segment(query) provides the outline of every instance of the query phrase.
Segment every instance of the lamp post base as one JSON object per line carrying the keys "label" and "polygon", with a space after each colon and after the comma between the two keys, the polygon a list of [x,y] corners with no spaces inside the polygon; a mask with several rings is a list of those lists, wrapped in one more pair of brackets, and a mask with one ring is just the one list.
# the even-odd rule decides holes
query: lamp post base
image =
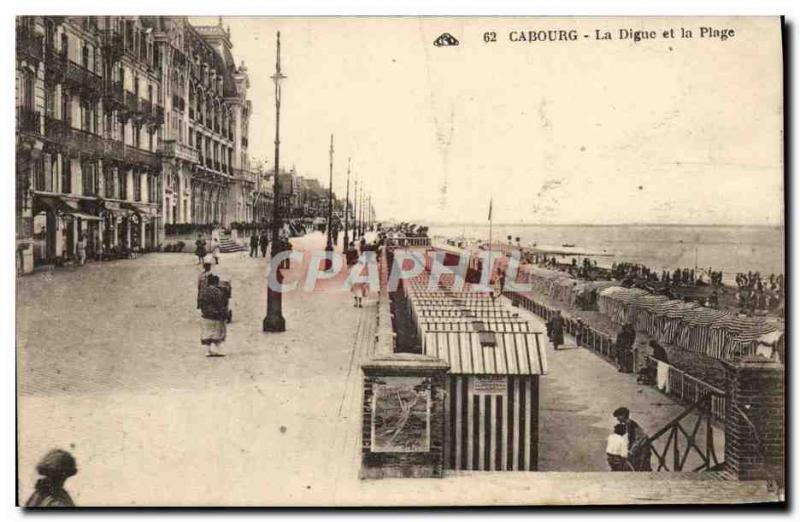
{"label": "lamp post base", "polygon": [[264,332],[284,332],[286,329],[286,325],[285,320],[280,313],[268,313],[263,321],[262,326]]}

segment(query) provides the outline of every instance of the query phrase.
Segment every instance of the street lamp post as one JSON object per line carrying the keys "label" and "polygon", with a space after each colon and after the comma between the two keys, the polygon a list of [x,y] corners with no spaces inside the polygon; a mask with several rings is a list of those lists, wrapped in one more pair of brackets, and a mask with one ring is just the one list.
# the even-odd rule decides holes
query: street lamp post
{"label": "street lamp post", "polygon": [[333,217],[332,208],[332,184],[333,162],[334,147],[333,144],[333,134],[331,134],[331,140],[329,153],[330,157],[329,182],[328,207],[327,218],[327,234],[326,251],[330,252],[333,251],[333,236],[332,215]]}
{"label": "street lamp post", "polygon": [[358,177],[356,177],[354,185],[353,220],[353,241],[357,243],[358,237],[358,221],[357,223],[358,215],[358,188],[359,186],[358,181]]}
{"label": "street lamp post", "polygon": [[[275,270],[276,281],[281,284],[284,279],[279,266],[272,261],[285,249],[280,237],[280,202],[279,161],[280,127],[281,83],[286,77],[281,73],[280,54],[280,30],[277,35],[276,66],[276,72],[272,77],[275,87],[276,124],[275,129],[275,154],[273,200],[272,243],[270,265],[270,270]],[[262,324],[263,332],[282,332],[286,330],[285,320],[282,314],[282,293],[268,284],[267,293],[267,312]]]}
{"label": "street lamp post", "polygon": [[348,168],[347,173],[346,194],[345,209],[344,218],[344,231],[343,246],[343,250],[347,249],[349,245],[348,223],[349,213],[349,192],[350,170],[350,158],[348,158]]}

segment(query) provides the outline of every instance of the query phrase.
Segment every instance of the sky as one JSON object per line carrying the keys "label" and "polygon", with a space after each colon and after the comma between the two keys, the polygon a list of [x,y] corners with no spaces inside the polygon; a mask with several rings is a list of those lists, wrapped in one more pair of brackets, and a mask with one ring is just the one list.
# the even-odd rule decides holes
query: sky
{"label": "sky", "polygon": [[[230,27],[235,60],[247,64],[253,110],[250,127],[250,155],[272,167],[275,117],[274,101],[275,31],[281,30],[284,81],[281,117],[281,162],[304,176],[319,178],[327,187],[330,137],[334,133],[334,191],[344,194],[348,158],[352,158],[352,172],[371,193],[379,218],[433,222],[486,222],[491,198],[495,223],[579,224],[657,223],[783,225],[783,118],[780,26],[777,18],[746,19],[470,18],[310,18],[224,17],[223,24]],[[578,41],[511,42],[510,31],[577,30]],[[699,38],[699,27],[734,29],[733,39]],[[619,38],[621,29],[657,31],[657,39],[640,41]],[[693,39],[660,37],[665,30],[683,27],[693,31]],[[435,38],[447,31],[460,41],[459,46],[433,46]],[[612,41],[596,40],[595,30],[612,32]],[[484,42],[484,32],[496,32],[496,42]],[[191,19],[197,23],[218,23],[215,19]]]}

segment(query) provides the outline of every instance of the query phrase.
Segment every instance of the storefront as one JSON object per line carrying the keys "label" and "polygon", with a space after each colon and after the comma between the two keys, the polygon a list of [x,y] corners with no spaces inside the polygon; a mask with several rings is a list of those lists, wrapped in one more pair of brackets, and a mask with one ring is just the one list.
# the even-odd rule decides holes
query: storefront
{"label": "storefront", "polygon": [[77,242],[82,235],[87,238],[87,255],[89,255],[89,243],[93,248],[96,243],[99,217],[84,211],[61,196],[35,194],[33,207],[34,225],[34,264],[39,265],[66,262],[77,258]]}

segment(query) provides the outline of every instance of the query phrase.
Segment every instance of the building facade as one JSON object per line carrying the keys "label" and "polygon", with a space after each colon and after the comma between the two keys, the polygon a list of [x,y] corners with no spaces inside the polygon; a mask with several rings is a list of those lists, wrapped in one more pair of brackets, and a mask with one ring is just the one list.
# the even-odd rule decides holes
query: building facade
{"label": "building facade", "polygon": [[167,120],[165,127],[164,156],[165,182],[164,215],[167,223],[217,224],[228,227],[232,222],[251,222],[254,218],[254,192],[257,180],[256,173],[251,169],[248,151],[248,130],[252,106],[246,95],[249,84],[246,66],[235,66],[229,32],[220,22],[211,26],[194,26],[184,17],[149,17],[143,22],[153,28],[154,37],[163,50],[164,62],[162,80]]}
{"label": "building facade", "polygon": [[221,224],[254,220],[256,174],[251,170],[248,153],[248,130],[252,106],[247,97],[248,79],[245,65],[235,66],[229,32],[220,25],[194,26],[184,17],[103,16],[99,17],[18,17],[16,45],[16,217],[17,261],[20,272],[30,272],[35,265],[76,259],[79,239],[84,238],[88,258],[101,258],[113,252],[155,248],[164,241],[164,223]]}
{"label": "building facade", "polygon": [[151,36],[136,20],[111,21],[109,17],[19,17],[17,24],[17,67],[16,90],[17,129],[16,157],[17,189],[17,249],[22,271],[30,271],[34,261],[46,262],[75,258],[79,238],[85,238],[89,258],[114,249],[152,248],[159,241],[161,190],[161,163],[159,151],[164,115],[160,97],[159,72],[160,60]]}

